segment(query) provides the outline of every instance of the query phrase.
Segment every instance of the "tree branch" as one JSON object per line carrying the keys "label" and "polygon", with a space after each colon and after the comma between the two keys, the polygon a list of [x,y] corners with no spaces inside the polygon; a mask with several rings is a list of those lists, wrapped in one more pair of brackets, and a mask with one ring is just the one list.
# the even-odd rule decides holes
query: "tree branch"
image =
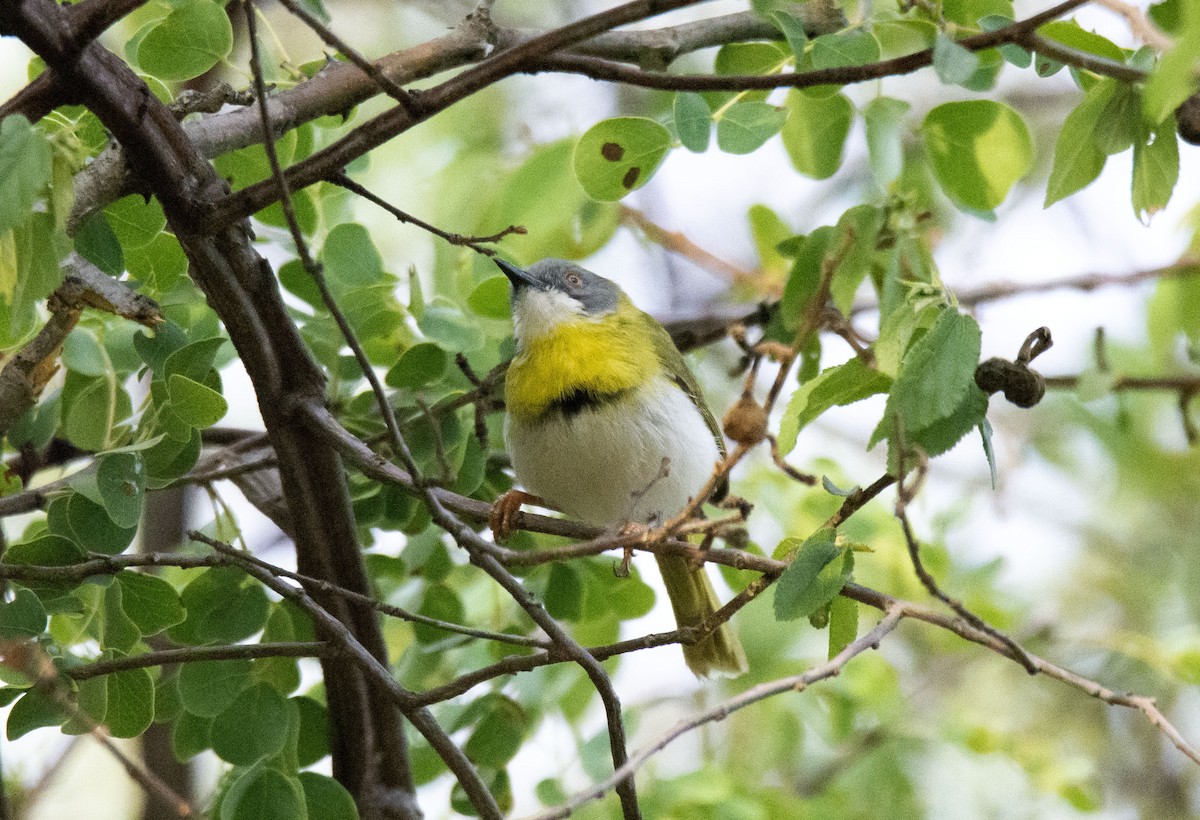
{"label": "tree branch", "polygon": [[276,593],[294,603],[310,615],[318,626],[326,632],[369,677],[375,685],[386,691],[391,699],[438,754],[463,787],[480,816],[494,820],[500,820],[502,813],[472,764],[453,742],[427,709],[418,703],[414,694],[397,682],[387,667],[358,641],[342,621],[334,617],[301,588],[285,584],[269,571],[247,559],[239,550],[195,531],[188,534],[193,540],[206,544],[235,563],[240,569]]}
{"label": "tree branch", "polygon": [[602,782],[570,798],[565,804],[533,816],[530,820],[557,820],[568,817],[580,806],[604,795],[624,778],[630,777],[654,755],[679,737],[706,724],[723,720],[734,712],[770,697],[789,692],[801,692],[814,683],[837,676],[850,660],[870,649],[876,649],[884,638],[893,631],[903,616],[901,607],[890,607],[876,627],[847,646],[832,659],[801,674],[758,685],[682,721],[653,742],[634,752],[624,767]]}
{"label": "tree branch", "polygon": [[182,663],[221,660],[292,657],[330,657],[338,653],[328,642],[306,642],[263,643],[221,646],[187,647],[154,651],[65,669],[65,674],[73,680],[79,681],[128,670]]}

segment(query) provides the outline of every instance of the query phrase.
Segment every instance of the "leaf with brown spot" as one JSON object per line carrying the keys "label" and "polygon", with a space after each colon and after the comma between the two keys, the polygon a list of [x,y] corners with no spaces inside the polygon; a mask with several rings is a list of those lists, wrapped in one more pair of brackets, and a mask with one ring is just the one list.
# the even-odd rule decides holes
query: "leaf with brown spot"
{"label": "leaf with brown spot", "polygon": [[575,148],[573,163],[576,176],[586,193],[594,199],[601,201],[615,201],[646,184],[651,178],[673,143],[670,131],[652,119],[636,117],[621,117],[598,122],[581,137]]}

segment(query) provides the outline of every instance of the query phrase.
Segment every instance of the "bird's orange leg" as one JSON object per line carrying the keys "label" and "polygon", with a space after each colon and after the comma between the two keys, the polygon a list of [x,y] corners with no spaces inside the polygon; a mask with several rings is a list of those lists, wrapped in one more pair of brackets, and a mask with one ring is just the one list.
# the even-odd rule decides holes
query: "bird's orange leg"
{"label": "bird's orange leg", "polygon": [[489,518],[489,526],[492,531],[494,540],[499,543],[506,539],[515,527],[515,518],[523,504],[528,503],[540,506],[545,506],[545,502],[538,496],[514,489],[508,491],[494,502]]}

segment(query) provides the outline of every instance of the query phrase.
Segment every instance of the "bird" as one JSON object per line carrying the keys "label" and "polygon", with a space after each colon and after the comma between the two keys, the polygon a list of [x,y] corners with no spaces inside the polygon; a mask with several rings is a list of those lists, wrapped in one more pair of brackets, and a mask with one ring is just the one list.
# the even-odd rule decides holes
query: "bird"
{"label": "bird", "polygon": [[[680,512],[707,483],[726,451],[723,435],[682,355],[663,326],[636,306],[617,284],[564,259],[544,259],[524,269],[495,256],[494,260],[511,283],[511,301],[516,349],[505,378],[505,441],[517,482],[527,491],[511,490],[494,505],[491,524],[498,541],[504,539],[522,503],[539,503],[589,524],[607,527],[662,521]],[[658,553],[656,559],[679,627],[696,626],[720,606],[707,571],[683,556]],[[727,622],[699,641],[682,647],[686,664],[698,676],[735,676],[747,670],[743,646]]]}

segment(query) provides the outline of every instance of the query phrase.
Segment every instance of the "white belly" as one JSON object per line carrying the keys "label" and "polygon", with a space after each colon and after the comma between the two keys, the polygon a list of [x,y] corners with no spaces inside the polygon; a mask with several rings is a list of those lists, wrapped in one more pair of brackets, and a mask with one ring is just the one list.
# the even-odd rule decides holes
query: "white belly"
{"label": "white belly", "polygon": [[[630,521],[642,523],[654,515],[662,519],[678,512],[709,478],[720,453],[700,411],[678,387],[661,379],[623,399],[570,415],[551,414],[533,423],[507,416],[505,428],[507,446],[519,484],[570,516],[594,525],[608,525]],[[669,459],[669,475],[656,481],[664,457]]]}

